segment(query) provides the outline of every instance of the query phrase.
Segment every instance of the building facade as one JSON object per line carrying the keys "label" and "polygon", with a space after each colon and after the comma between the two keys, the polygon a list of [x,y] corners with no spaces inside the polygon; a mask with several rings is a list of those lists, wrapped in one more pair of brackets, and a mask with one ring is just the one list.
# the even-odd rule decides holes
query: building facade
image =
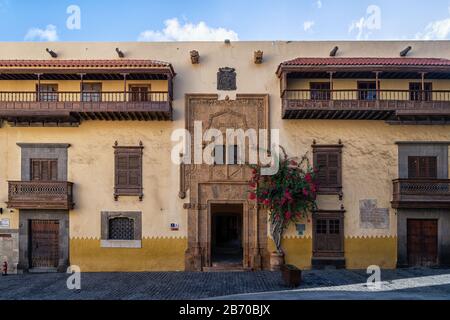
{"label": "building facade", "polygon": [[90,43],[3,43],[0,55],[0,254],[1,262],[7,261],[11,272],[65,270],[70,265],[78,265],[84,272],[111,271],[209,271],[226,267],[253,270],[269,269],[270,254],[275,248],[269,232],[267,212],[248,197],[249,167],[232,162],[228,165],[175,162],[173,158],[185,159],[186,154],[176,152],[173,133],[182,130],[194,134],[198,124],[204,129],[278,130],[280,143],[292,157],[307,153],[319,172],[318,210],[288,230],[283,240],[286,262],[304,269],[331,265],[341,268],[357,269],[375,265],[385,268],[450,265],[450,182],[449,178],[450,106],[450,42],[374,42]]}

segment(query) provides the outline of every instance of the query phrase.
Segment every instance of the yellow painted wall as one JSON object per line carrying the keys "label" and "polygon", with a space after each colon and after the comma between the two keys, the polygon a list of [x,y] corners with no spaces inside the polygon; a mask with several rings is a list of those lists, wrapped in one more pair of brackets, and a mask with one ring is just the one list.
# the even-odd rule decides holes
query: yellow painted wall
{"label": "yellow painted wall", "polygon": [[[380,208],[391,208],[392,180],[398,177],[397,148],[396,141],[449,141],[450,126],[391,126],[381,121],[357,121],[281,120],[280,84],[275,72],[279,63],[297,57],[327,56],[331,45],[338,45],[346,56],[363,57],[395,57],[407,45],[414,46],[414,56],[450,58],[450,42],[432,42],[370,42],[362,44],[358,42],[340,42],[331,44],[326,42],[241,42],[228,45],[221,43],[54,43],[52,49],[58,52],[60,59],[116,59],[115,47],[119,46],[127,49],[129,59],[153,59],[171,62],[177,74],[174,83],[174,122],[113,122],[87,121],[75,128],[15,128],[5,124],[0,129],[0,207],[6,208],[7,192],[7,180],[20,180],[20,149],[17,142],[58,143],[70,143],[68,169],[69,180],[75,183],[74,196],[76,207],[70,213],[71,261],[91,271],[117,259],[117,269],[125,267],[122,262],[136,255],[137,268],[152,270],[160,269],[160,264],[137,261],[156,254],[156,247],[149,242],[140,252],[135,249],[101,249],[99,244],[101,211],[142,211],[143,227],[142,234],[145,239],[168,238],[176,243],[172,238],[185,239],[187,235],[187,214],[182,205],[187,201],[178,199],[179,179],[179,167],[171,163],[170,154],[173,144],[170,139],[173,130],[184,128],[185,93],[217,93],[221,99],[228,95],[233,99],[236,93],[258,93],[270,94],[270,128],[279,129],[280,140],[290,155],[300,155],[310,151],[314,139],[319,144],[336,144],[340,138],[343,143],[343,202],[334,196],[321,196],[318,200],[320,209],[339,209],[342,203],[345,207],[346,256],[349,267],[357,267],[361,261],[371,262],[367,253],[355,238],[366,236],[373,240],[373,248],[378,248],[373,255],[375,260],[388,266],[394,265],[396,218],[394,210],[390,209],[390,228],[385,230],[360,229],[359,224],[359,200],[376,199]],[[116,202],[113,198],[114,173],[113,166],[113,145],[116,140],[122,145],[137,145],[141,140],[144,145],[144,198],[142,202],[135,198],[121,198]],[[0,59],[48,59],[45,43],[4,43],[0,52]],[[297,241],[295,230],[291,229],[286,234],[287,261],[303,266],[310,263],[310,254],[303,250],[311,247],[311,224],[307,222],[306,236]],[[225,66],[236,67],[238,91],[234,92],[217,91],[217,69]],[[21,91],[34,90],[35,81],[0,81],[0,91],[16,90]],[[184,257],[185,244],[166,247],[174,258],[173,269],[179,268]],[[255,65],[252,60],[254,50],[263,50],[266,59],[262,65]],[[191,65],[189,51],[197,49],[203,57],[199,65]],[[18,228],[18,211],[3,214],[2,218],[11,218],[12,228]],[[123,90],[123,82],[105,83],[104,90]],[[79,81],[64,83],[64,90],[79,91]],[[335,89],[354,86],[350,82],[336,81]],[[439,82],[433,88],[449,89],[450,83]],[[180,231],[170,231],[169,223],[179,223]],[[383,82],[381,86],[393,86],[394,83]],[[160,90],[153,86],[151,90]]]}

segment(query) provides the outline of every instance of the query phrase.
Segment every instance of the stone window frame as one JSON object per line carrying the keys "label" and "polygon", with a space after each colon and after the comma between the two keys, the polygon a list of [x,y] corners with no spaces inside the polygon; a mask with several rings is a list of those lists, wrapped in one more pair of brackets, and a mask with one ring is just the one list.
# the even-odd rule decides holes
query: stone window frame
{"label": "stone window frame", "polygon": [[68,181],[68,148],[72,145],[65,143],[16,143],[21,149],[21,181],[31,181],[31,159],[58,159],[57,169],[58,173],[57,172],[58,181]]}
{"label": "stone window frame", "polygon": [[412,156],[437,157],[437,179],[448,179],[449,175],[448,166],[448,149],[450,142],[444,141],[425,141],[421,142],[407,141],[400,141],[396,143],[398,147],[398,173],[399,179],[409,179],[408,168],[408,157]]}
{"label": "stone window frame", "polygon": [[[142,248],[142,212],[132,211],[101,211],[101,248]],[[113,240],[109,239],[109,221],[115,218],[126,218],[134,220],[134,240]]]}

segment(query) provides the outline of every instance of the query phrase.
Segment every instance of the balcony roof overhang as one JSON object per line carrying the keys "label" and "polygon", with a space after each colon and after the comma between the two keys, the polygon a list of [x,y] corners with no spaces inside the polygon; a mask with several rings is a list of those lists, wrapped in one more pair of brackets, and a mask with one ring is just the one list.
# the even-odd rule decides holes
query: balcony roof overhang
{"label": "balcony roof overhang", "polygon": [[408,77],[418,78],[420,73],[426,73],[427,78],[440,78],[445,79],[450,78],[450,60],[446,59],[428,58],[299,58],[281,63],[278,68],[276,74],[281,78],[283,74],[297,74],[301,77],[300,73],[307,77],[321,77],[320,74],[325,75],[331,72],[336,73],[332,76],[337,78],[342,77],[362,78],[376,71],[381,73],[381,77],[392,78],[410,78]]}
{"label": "balcony roof overhang", "polygon": [[127,73],[127,79],[134,80],[140,79],[159,80],[173,78],[176,74],[171,64],[164,62],[152,60],[141,60],[122,59],[118,60],[0,60],[0,80],[36,80],[39,73],[41,80],[79,80],[82,73],[85,80],[119,80],[123,79],[123,75]]}

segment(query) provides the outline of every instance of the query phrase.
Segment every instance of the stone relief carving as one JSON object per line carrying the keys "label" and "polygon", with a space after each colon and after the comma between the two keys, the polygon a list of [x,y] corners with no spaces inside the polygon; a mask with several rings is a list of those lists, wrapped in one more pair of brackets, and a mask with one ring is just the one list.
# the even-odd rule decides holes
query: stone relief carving
{"label": "stone relief carving", "polygon": [[[267,241],[267,212],[248,199],[248,181],[251,175],[250,169],[245,165],[224,165],[182,164],[180,171],[180,196],[187,200],[183,207],[188,210],[188,248],[185,255],[186,270],[200,271],[205,267],[210,266],[211,261],[209,243],[210,239],[210,203],[242,203],[244,207],[243,223],[245,243],[243,264],[245,268],[253,268],[257,270],[264,268],[268,264]],[[210,128],[222,130],[229,128],[248,130],[246,129],[268,129],[269,123],[269,108],[267,95],[237,95],[236,100],[218,100],[218,95],[204,95],[198,94],[186,96],[186,119],[185,127],[193,134],[195,121],[201,121],[203,130]],[[194,141],[191,140],[191,152],[194,152]]]}

